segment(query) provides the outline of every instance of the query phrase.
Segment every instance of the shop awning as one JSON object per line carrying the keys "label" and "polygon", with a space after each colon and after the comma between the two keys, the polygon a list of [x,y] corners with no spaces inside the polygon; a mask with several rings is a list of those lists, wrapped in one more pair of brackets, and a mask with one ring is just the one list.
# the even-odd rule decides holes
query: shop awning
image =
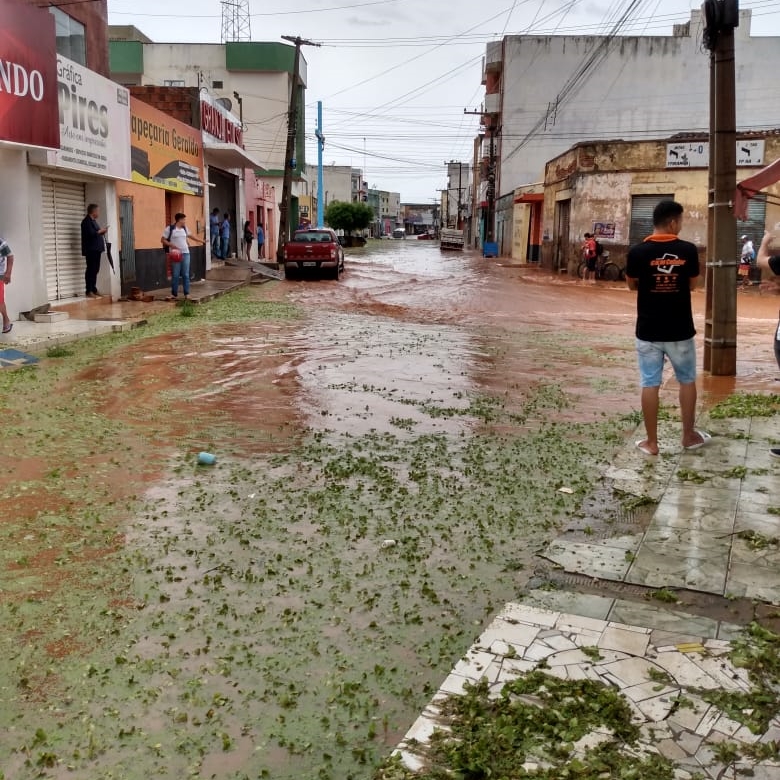
{"label": "shop awning", "polygon": [[738,220],[747,220],[748,200],[758,194],[765,188],[780,180],[780,160],[776,160],[758,172],[738,183],[735,195],[734,212]]}
{"label": "shop awning", "polygon": [[206,165],[213,165],[217,167],[225,169],[248,168],[253,168],[257,170],[266,170],[257,160],[236,144],[226,143],[210,142],[204,144],[204,155]]}

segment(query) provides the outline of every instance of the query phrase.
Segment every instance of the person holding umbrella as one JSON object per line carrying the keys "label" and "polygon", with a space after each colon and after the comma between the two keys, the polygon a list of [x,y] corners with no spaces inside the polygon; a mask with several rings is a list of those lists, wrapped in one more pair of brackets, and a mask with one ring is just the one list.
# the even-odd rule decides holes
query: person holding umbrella
{"label": "person holding umbrella", "polygon": [[87,214],[81,223],[81,252],[86,261],[85,280],[85,293],[87,298],[98,298],[102,297],[98,291],[96,286],[102,254],[106,247],[105,236],[109,226],[101,228],[98,222],[100,214],[99,206],[93,203],[88,205]]}

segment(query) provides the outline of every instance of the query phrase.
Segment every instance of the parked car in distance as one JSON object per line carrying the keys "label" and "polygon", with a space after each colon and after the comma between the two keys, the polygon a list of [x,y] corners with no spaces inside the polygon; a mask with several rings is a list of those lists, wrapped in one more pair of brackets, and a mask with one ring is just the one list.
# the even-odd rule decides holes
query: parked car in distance
{"label": "parked car in distance", "polygon": [[295,278],[302,270],[315,269],[322,273],[327,273],[329,277],[338,280],[344,269],[344,253],[338,237],[334,231],[326,228],[297,230],[291,239],[284,245],[284,262],[286,279]]}

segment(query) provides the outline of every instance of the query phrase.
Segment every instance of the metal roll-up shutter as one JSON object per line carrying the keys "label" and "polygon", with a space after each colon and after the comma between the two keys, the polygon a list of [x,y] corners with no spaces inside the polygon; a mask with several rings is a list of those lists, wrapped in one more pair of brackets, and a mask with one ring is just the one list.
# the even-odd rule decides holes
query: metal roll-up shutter
{"label": "metal roll-up shutter", "polygon": [[47,291],[49,300],[61,300],[84,294],[84,279],[85,261],[81,255],[80,232],[80,224],[86,212],[85,184],[81,183],[41,178],[43,208],[42,213]]}
{"label": "metal roll-up shutter", "polygon": [[641,242],[654,231],[653,221],[652,217],[654,208],[661,200],[674,200],[674,195],[657,194],[659,195],[646,195],[632,196],[631,211],[631,218],[629,234],[629,245],[632,246]]}
{"label": "metal roll-up shutter", "polygon": [[748,200],[748,207],[747,220],[737,220],[737,248],[736,257],[741,256],[742,248],[742,243],[741,236],[746,235],[752,240],[756,253],[763,237],[765,229],[766,219],[766,198],[759,196]]}

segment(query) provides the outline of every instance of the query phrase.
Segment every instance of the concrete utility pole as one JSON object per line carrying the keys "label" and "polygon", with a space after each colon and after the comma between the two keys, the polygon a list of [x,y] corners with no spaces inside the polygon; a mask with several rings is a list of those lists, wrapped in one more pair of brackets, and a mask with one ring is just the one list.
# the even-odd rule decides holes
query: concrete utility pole
{"label": "concrete utility pole", "polygon": [[495,217],[496,195],[496,162],[495,139],[501,128],[498,126],[487,129],[490,134],[489,164],[488,173],[487,200],[488,205],[487,209],[486,242],[491,243],[495,241]]}
{"label": "concrete utility pole", "polygon": [[733,199],[736,188],[736,131],[734,30],[739,20],[738,0],[705,0],[703,7],[706,23],[704,42],[710,53],[710,137],[708,238],[706,272],[706,301],[703,369],[716,376],[732,376],[736,374],[737,330],[736,303],[737,238]]}
{"label": "concrete utility pole", "polygon": [[295,49],[293,75],[288,112],[288,122],[282,193],[280,205],[280,219],[277,250],[277,262],[281,264],[284,260],[284,245],[288,237],[290,228],[289,219],[291,207],[291,201],[292,179],[295,166],[295,147],[297,135],[298,113],[298,100],[300,92],[300,65],[301,47],[304,45],[317,46],[321,45],[299,37],[282,36],[282,38],[295,44]]}
{"label": "concrete utility pole", "polygon": [[322,101],[318,101],[317,105],[318,115],[318,123],[316,133],[318,144],[318,180],[317,203],[317,218],[316,227],[324,227],[324,207],[323,194],[324,190],[323,175],[323,156],[325,139],[323,132],[322,105]]}
{"label": "concrete utility pole", "polygon": [[462,207],[462,162],[459,162],[459,180],[458,190],[457,219],[456,228],[461,231],[462,228],[462,217],[461,219]]}

